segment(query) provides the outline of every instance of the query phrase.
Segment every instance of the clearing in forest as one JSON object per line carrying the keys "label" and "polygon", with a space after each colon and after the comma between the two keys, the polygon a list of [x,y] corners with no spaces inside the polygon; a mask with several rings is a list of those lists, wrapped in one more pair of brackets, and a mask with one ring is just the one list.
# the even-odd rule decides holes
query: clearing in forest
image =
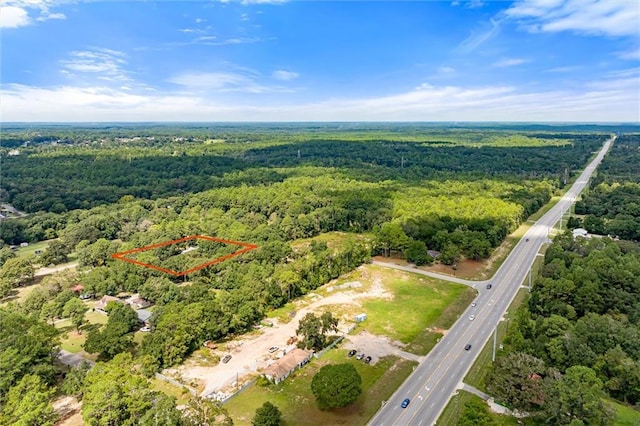
{"label": "clearing in forest", "polygon": [[[178,239],[167,241],[146,246],[113,254],[112,258],[170,274],[176,276],[184,276],[209,266],[240,255],[254,249],[259,246],[250,243],[228,240],[215,237],[200,235],[194,235]],[[231,249],[235,249],[241,247],[234,251],[230,252]]]}

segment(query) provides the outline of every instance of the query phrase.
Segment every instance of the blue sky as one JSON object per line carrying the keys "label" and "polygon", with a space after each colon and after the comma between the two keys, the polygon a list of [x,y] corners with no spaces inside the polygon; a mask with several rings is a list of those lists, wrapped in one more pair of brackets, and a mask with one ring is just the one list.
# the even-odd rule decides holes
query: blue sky
{"label": "blue sky", "polygon": [[398,1],[280,1],[270,0],[169,2],[129,1],[0,0],[1,60],[0,67],[1,121],[485,121],[640,122],[640,2],[634,0]]}

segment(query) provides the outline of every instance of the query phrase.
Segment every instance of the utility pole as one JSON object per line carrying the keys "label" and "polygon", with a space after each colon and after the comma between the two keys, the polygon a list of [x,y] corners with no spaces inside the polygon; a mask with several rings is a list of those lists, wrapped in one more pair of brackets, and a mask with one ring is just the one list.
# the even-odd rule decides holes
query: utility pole
{"label": "utility pole", "polygon": [[498,323],[495,328],[494,331],[493,349],[492,358],[492,362],[495,362],[496,354],[497,335],[497,333]]}

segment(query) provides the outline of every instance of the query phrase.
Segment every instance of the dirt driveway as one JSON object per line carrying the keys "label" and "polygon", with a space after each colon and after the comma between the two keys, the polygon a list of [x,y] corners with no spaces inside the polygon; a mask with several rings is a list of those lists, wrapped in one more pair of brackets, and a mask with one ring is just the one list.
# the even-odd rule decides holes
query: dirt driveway
{"label": "dirt driveway", "polygon": [[[200,381],[204,386],[203,396],[209,395],[222,398],[233,392],[235,387],[256,376],[262,370],[283,355],[283,350],[288,351],[294,349],[296,344],[287,346],[286,341],[294,335],[300,321],[307,313],[321,311],[321,307],[328,305],[352,305],[359,306],[362,299],[369,298],[390,298],[391,294],[384,288],[381,278],[375,272],[371,274],[371,284],[366,291],[358,289],[363,285],[357,281],[336,286],[332,282],[322,287],[331,293],[323,297],[316,294],[307,295],[307,300],[311,299],[313,302],[296,310],[295,318],[286,323],[280,323],[274,318],[272,327],[265,327],[249,336],[243,337],[227,344],[228,352],[216,352],[222,357],[227,353],[232,356],[228,362],[207,366],[199,366],[186,364],[175,369],[167,370],[166,374],[182,376],[182,382]],[[398,342],[391,342],[388,338],[373,335],[362,331],[359,335],[345,336],[345,341],[342,346],[346,349],[355,349],[371,356],[373,364],[381,357],[394,354],[414,360],[420,359],[416,355],[405,353]],[[346,321],[341,320],[339,326],[341,335],[354,323],[350,320]],[[269,347],[278,346],[278,351],[269,354]]]}

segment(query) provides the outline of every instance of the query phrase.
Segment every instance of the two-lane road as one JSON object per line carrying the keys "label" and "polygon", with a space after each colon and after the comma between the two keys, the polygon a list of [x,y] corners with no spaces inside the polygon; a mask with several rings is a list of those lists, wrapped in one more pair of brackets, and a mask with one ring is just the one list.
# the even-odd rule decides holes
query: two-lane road
{"label": "two-lane road", "polygon": [[[425,358],[389,400],[370,421],[369,425],[431,425],[435,423],[448,401],[460,384],[484,345],[488,341],[528,273],[542,244],[547,243],[549,231],[569,208],[587,183],[591,175],[609,149],[615,137],[606,142],[598,154],[557,204],[530,228],[521,241],[517,244],[491,280],[477,283],[479,294],[475,301],[476,306],[468,308],[463,315]],[[400,403],[408,397],[411,401],[407,408],[401,408]],[[470,350],[464,350],[467,344],[471,345]],[[476,317],[472,320],[468,319],[472,315]]]}

